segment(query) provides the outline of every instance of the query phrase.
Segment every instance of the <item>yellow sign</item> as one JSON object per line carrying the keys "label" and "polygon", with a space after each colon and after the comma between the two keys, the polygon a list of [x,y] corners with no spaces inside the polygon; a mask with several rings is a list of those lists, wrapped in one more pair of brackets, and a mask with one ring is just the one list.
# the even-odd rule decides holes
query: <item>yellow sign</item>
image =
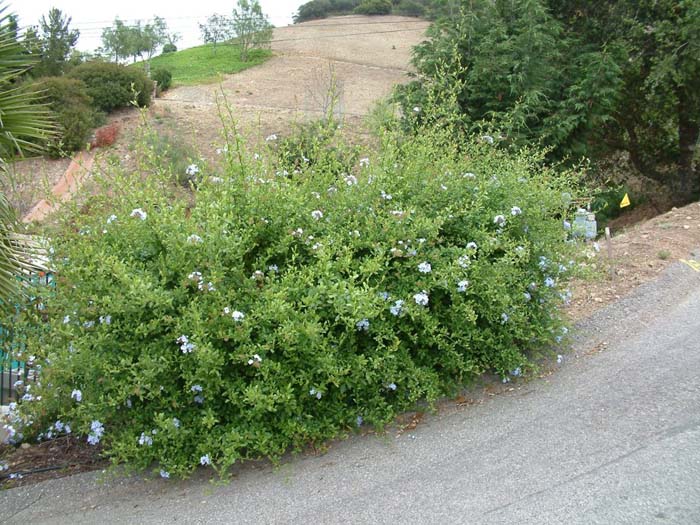
{"label": "yellow sign", "polygon": [[697,272],[700,272],[700,261],[692,260],[687,260],[681,259],[680,262],[684,263]]}
{"label": "yellow sign", "polygon": [[623,208],[631,205],[631,203],[629,197],[627,193],[626,192],[621,202],[620,203],[620,208]]}

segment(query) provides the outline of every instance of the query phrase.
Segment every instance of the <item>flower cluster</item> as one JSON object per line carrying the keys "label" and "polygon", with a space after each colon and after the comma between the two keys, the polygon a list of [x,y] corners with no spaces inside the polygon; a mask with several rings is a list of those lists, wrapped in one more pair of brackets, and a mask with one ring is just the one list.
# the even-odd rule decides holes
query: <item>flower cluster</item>
{"label": "flower cluster", "polygon": [[194,343],[190,342],[188,337],[184,334],[177,338],[176,342],[180,345],[180,349],[183,354],[188,354],[192,352],[196,349],[196,345]]}
{"label": "flower cluster", "polygon": [[104,427],[102,423],[98,420],[94,420],[91,424],[90,431],[87,438],[87,442],[91,445],[97,445],[100,441],[104,433]]}
{"label": "flower cluster", "polygon": [[130,213],[130,217],[135,217],[140,219],[141,220],[145,221],[147,218],[147,213],[140,208],[136,208]]}

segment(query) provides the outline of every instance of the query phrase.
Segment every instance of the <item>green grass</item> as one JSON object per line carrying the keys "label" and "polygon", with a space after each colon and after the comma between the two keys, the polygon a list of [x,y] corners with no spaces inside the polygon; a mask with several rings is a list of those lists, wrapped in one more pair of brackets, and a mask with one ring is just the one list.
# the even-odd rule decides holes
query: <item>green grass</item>
{"label": "green grass", "polygon": [[[249,51],[249,59],[246,63],[241,60],[239,46],[218,44],[215,53],[212,45],[205,45],[191,48],[155,57],[151,60],[151,69],[160,68],[167,68],[173,75],[173,86],[191,85],[216,82],[221,74],[231,74],[261,64],[273,55],[270,50],[256,49]],[[133,65],[135,67],[142,67],[142,63]]]}

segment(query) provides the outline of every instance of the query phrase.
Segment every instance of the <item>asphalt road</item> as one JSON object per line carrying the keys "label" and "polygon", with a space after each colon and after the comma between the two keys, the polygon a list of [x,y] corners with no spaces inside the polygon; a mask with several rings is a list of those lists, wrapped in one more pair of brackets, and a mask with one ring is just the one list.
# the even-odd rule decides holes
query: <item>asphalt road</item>
{"label": "asphalt road", "polygon": [[97,472],[0,493],[0,523],[145,523],[313,523],[433,523],[700,524],[700,274],[678,262],[658,279],[579,326],[575,346],[550,376],[507,386],[500,395],[484,395],[471,405],[446,404],[439,413],[428,416],[415,429],[378,436],[358,436],[333,444],[327,454],[291,457],[276,468],[264,462],[239,466],[231,483],[219,486],[208,481],[203,473],[186,482],[142,478],[102,479]]}

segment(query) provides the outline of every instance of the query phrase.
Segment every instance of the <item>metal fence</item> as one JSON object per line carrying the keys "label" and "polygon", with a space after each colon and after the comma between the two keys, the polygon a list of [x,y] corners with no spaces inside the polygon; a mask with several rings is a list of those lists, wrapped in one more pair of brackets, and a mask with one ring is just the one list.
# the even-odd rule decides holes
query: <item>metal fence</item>
{"label": "metal fence", "polygon": [[26,384],[34,379],[34,374],[30,372],[25,362],[17,361],[12,358],[12,356],[3,352],[0,358],[0,405],[6,405],[13,401],[17,401],[17,387],[21,384]]}
{"label": "metal fence", "polygon": [[[34,381],[36,376],[35,372],[24,360],[29,353],[26,347],[24,334],[16,334],[12,326],[4,326],[0,323],[0,405],[6,405],[18,399],[18,387]],[[43,272],[30,278],[32,285],[54,287],[53,275],[49,272]]]}

